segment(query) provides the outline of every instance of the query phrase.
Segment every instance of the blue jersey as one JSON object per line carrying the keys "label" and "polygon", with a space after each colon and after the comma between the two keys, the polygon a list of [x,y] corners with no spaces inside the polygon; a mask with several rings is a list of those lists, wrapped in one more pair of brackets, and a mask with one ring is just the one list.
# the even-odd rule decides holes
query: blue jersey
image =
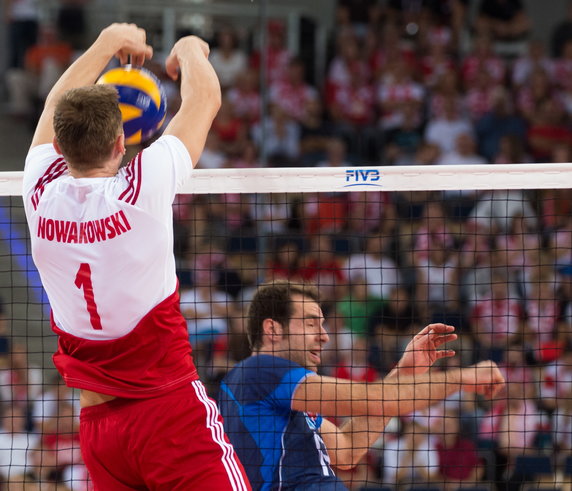
{"label": "blue jersey", "polygon": [[266,355],[256,355],[244,360],[226,375],[221,385],[219,404],[226,432],[244,467],[254,490],[348,490],[331,469],[326,448],[318,430],[322,422],[322,416],[291,410],[291,402],[294,391],[305,378],[315,373],[287,359]]}

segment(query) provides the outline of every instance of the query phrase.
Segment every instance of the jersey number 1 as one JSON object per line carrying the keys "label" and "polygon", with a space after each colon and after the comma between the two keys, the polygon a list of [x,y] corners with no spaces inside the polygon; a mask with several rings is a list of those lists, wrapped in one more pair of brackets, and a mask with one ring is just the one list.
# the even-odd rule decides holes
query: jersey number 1
{"label": "jersey number 1", "polygon": [[91,269],[88,263],[81,263],[81,264],[76,275],[75,282],[76,287],[83,290],[85,300],[87,305],[87,309],[90,316],[90,321],[94,330],[102,330],[101,320],[97,310],[97,306],[95,301],[91,276]]}

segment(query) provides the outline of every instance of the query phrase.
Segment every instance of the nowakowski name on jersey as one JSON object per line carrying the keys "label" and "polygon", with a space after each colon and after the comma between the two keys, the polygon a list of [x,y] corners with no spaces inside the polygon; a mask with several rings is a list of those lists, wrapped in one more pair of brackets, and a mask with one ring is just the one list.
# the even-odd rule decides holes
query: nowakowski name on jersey
{"label": "nowakowski name on jersey", "polygon": [[91,243],[105,241],[116,237],[131,230],[131,226],[123,210],[107,217],[91,221],[79,222],[38,217],[38,221],[37,236],[42,239],[59,242],[68,243]]}

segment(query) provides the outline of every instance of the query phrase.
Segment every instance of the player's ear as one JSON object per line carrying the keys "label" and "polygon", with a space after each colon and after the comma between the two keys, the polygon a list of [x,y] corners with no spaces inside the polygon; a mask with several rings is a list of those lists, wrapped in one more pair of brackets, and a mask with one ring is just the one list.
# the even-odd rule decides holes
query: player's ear
{"label": "player's ear", "polygon": [[125,155],[126,151],[125,144],[125,137],[123,132],[121,132],[117,137],[115,142],[114,149],[116,155]]}
{"label": "player's ear", "polygon": [[63,155],[61,149],[55,136],[53,138],[53,145],[54,149],[58,155]]}
{"label": "player's ear", "polygon": [[281,324],[270,318],[268,318],[263,321],[263,332],[265,336],[273,342],[277,342],[282,336],[282,328]]}

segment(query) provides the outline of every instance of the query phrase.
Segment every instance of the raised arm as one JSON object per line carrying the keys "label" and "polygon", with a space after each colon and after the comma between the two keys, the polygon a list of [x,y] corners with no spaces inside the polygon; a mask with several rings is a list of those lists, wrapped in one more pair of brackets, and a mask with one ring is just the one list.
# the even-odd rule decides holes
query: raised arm
{"label": "raised arm", "polygon": [[56,105],[62,94],[71,89],[93,84],[113,57],[117,56],[122,64],[126,63],[130,54],[133,65],[139,66],[143,64],[146,58],[152,57],[152,48],[146,44],[146,32],[134,24],[112,24],[103,30],[95,41],[64,73],[52,88],[47,98],[33,137],[31,147],[52,142],[54,137],[53,118]]}
{"label": "raised arm", "polygon": [[[320,433],[326,445],[333,466],[345,470],[355,467],[378,438],[385,428],[390,418],[389,416],[357,416],[348,419],[339,427],[325,419],[320,429]],[[394,370],[387,376],[389,380],[398,376],[421,374],[426,373],[436,360],[446,357],[454,356],[455,352],[450,349],[438,349],[444,344],[455,340],[454,327],[440,323],[427,325],[408,344],[402,357]]]}
{"label": "raised arm", "polygon": [[424,409],[458,391],[474,392],[490,398],[504,387],[504,379],[496,364],[490,361],[484,361],[470,367],[440,372],[402,376],[398,374],[392,378],[386,377],[383,381],[367,384],[316,375],[307,377],[296,390],[292,402],[292,409],[300,411],[314,412],[336,416],[362,415],[379,416],[394,416],[405,415],[415,411]]}
{"label": "raised arm", "polygon": [[175,80],[181,77],[181,106],[163,133],[177,136],[186,147],[191,157],[192,163],[196,165],[202,151],[213,120],[216,115],[221,104],[221,89],[216,73],[208,60],[209,50],[208,44],[195,36],[188,36],[179,40],[174,46],[166,62],[167,74]]}

